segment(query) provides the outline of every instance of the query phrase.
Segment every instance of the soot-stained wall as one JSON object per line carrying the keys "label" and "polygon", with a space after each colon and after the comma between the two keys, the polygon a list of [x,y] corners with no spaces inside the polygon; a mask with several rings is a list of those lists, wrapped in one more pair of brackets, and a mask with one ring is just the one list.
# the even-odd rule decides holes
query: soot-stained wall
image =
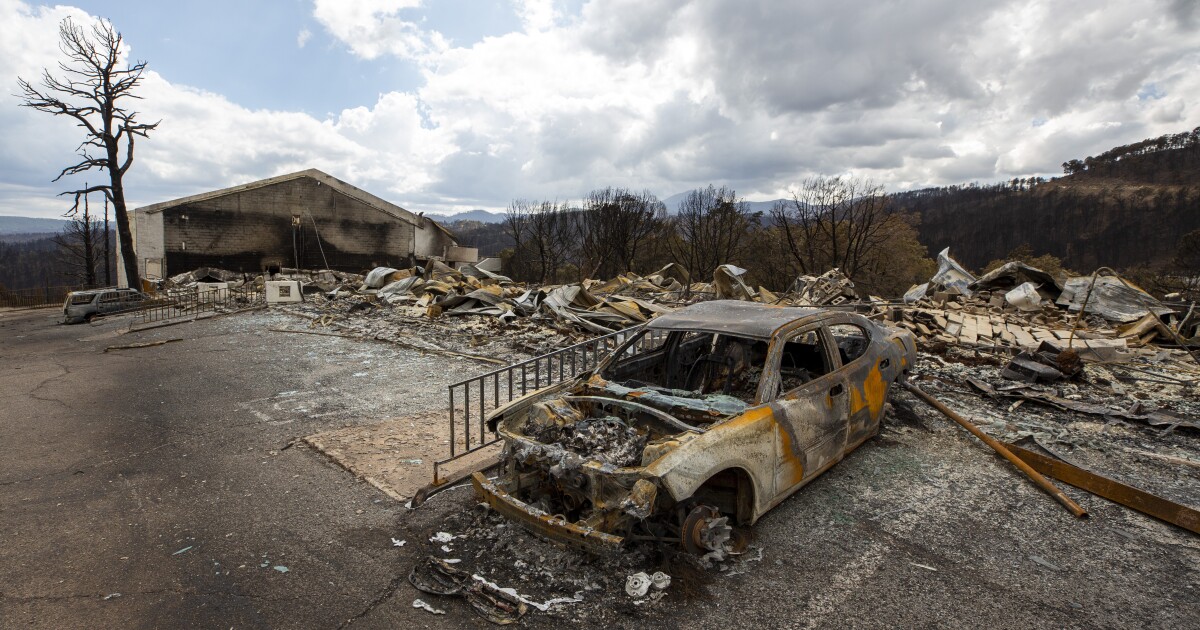
{"label": "soot-stained wall", "polygon": [[303,177],[162,210],[164,263],[169,273],[175,274],[205,266],[256,274],[271,265],[312,269],[327,268],[345,271],[358,272],[380,265],[398,266],[410,264],[414,253],[414,225],[371,206],[308,177]]}

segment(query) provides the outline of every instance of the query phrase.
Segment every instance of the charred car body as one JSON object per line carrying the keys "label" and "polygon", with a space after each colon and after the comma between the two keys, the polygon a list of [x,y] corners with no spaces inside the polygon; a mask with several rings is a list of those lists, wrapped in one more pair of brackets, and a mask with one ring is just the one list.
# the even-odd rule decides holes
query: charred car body
{"label": "charred car body", "polygon": [[729,544],[731,523],[749,525],[877,432],[890,386],[915,360],[915,344],[909,332],[885,328],[857,314],[821,309],[778,307],[735,301],[703,302],[657,318],[587,374],[520,398],[494,411],[487,421],[504,441],[503,472],[492,482],[478,472],[472,479],[479,495],[497,510],[544,536],[599,551],[615,549],[628,539],[677,542],[693,552],[719,551]]}

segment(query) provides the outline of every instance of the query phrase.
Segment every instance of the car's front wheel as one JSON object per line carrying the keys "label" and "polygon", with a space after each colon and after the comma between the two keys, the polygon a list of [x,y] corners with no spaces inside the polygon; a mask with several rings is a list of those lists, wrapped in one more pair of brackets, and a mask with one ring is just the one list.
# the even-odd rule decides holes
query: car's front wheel
{"label": "car's front wheel", "polygon": [[729,523],[729,517],[723,515],[714,507],[704,504],[698,504],[688,512],[681,526],[681,543],[685,550],[692,554],[702,555],[710,552],[726,550],[728,544],[731,540],[733,530]]}

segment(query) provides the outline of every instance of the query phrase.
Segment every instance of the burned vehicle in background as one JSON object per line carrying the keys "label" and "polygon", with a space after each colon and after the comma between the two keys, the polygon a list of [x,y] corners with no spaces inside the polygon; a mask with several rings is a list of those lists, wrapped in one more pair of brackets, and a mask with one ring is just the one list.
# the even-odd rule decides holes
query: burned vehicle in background
{"label": "burned vehicle in background", "polygon": [[73,291],[66,295],[63,306],[63,323],[70,324],[89,322],[96,317],[133,310],[143,306],[149,298],[146,294],[133,289],[111,287],[107,288]]}
{"label": "burned vehicle in background", "polygon": [[749,525],[878,432],[890,386],[915,362],[915,343],[909,332],[884,327],[855,313],[813,308],[778,307],[738,301],[709,301],[658,317],[582,377],[534,392],[496,410],[487,420],[504,442],[502,473],[493,481],[476,472],[472,479],[478,494],[496,510],[541,535],[599,552],[619,548],[624,541],[653,540],[678,544],[695,553],[723,553],[731,544],[732,524]]}

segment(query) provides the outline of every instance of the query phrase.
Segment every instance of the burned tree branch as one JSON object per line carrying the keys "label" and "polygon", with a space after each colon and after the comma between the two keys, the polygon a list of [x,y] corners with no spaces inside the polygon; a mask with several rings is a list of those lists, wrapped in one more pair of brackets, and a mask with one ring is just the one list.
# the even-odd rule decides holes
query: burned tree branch
{"label": "burned tree branch", "polygon": [[[59,26],[59,46],[67,61],[58,63],[60,76],[55,76],[48,70],[43,70],[40,88],[19,77],[17,84],[21,92],[22,106],[74,120],[87,134],[77,148],[81,161],[63,169],[53,181],[92,170],[108,172],[109,184],[102,186],[90,186],[62,193],[76,198],[67,216],[78,213],[79,199],[92,192],[102,192],[113,205],[127,283],[136,289],[141,286],[123,188],[123,177],[132,164],[136,137],[146,138],[160,123],[138,123],[137,112],[124,109],[125,99],[139,99],[134,92],[139,85],[146,66],[143,60],[121,68],[123,39],[108,20],[98,20],[88,29],[67,18]],[[103,150],[103,157],[95,157],[88,148]]]}

